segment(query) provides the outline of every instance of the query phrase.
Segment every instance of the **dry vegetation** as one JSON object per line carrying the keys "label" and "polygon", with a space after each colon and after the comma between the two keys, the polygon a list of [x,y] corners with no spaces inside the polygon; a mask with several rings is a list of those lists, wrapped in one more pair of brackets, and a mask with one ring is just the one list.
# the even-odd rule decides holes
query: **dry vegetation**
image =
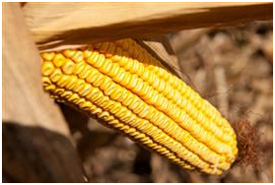
{"label": "dry vegetation", "polygon": [[228,172],[221,176],[211,176],[183,170],[155,154],[145,150],[130,140],[114,131],[97,124],[95,120],[90,119],[62,105],[61,106],[69,122],[78,151],[84,165],[85,172],[89,182],[272,182],[273,167],[272,163],[273,129],[273,94],[272,88],[273,72],[273,31],[272,22],[260,22],[256,23],[250,23],[239,27],[207,30],[206,29],[185,31],[168,35],[181,65],[181,69],[185,75],[184,80],[192,86],[204,97],[219,108],[222,113],[234,123],[239,135],[241,155],[237,162]]}
{"label": "dry vegetation", "polygon": [[[161,4],[157,6],[153,4],[102,4],[96,3],[90,6],[85,3],[71,4],[60,3],[56,4],[48,3],[3,3],[3,41],[2,110],[2,132],[3,136],[2,169],[3,182],[169,182],[273,182],[273,164],[273,113],[273,93],[272,89],[273,73],[273,31],[272,22],[253,22],[243,25],[241,23],[253,20],[272,20],[272,3],[253,3],[244,4],[212,3]],[[123,37],[133,37],[146,37],[137,41],[161,59],[176,69],[184,80],[219,109],[230,121],[237,132],[239,155],[232,168],[221,176],[212,176],[182,169],[156,154],[144,149],[119,133],[102,125],[80,113],[64,105],[56,104],[43,90],[41,82],[41,66],[38,49],[50,49],[78,47],[89,42],[105,41]],[[192,28],[232,25],[240,25],[226,28],[186,30]],[[156,35],[179,29],[185,30],[164,35]],[[129,14],[129,9],[134,10],[139,14]],[[102,15],[97,21],[97,15]],[[167,52],[163,49],[166,45]],[[153,42],[157,40],[163,43]]]}

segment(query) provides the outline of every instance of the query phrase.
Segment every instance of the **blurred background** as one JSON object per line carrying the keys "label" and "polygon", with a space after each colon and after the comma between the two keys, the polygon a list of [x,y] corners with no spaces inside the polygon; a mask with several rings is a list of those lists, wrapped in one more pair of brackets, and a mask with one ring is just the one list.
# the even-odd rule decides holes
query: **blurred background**
{"label": "blurred background", "polygon": [[97,121],[86,117],[63,105],[60,105],[70,125],[76,147],[83,163],[88,182],[273,182],[273,91],[273,29],[272,22],[253,22],[242,26],[226,28],[187,30],[166,35],[173,51],[180,63],[180,71],[184,74],[182,79],[213,104],[233,123],[246,122],[251,130],[250,136],[258,143],[252,149],[256,151],[255,155],[245,161],[239,161],[227,172],[221,176],[212,176],[190,171],[183,170],[159,156],[144,149],[122,135],[97,123]]}

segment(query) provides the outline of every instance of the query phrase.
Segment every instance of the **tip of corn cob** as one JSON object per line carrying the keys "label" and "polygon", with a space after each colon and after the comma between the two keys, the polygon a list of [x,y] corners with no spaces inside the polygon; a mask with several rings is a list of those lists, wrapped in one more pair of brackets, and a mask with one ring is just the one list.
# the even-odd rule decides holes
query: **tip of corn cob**
{"label": "tip of corn cob", "polygon": [[186,84],[168,71],[144,49],[131,39],[117,41],[94,44],[86,48],[42,53],[42,78],[44,89],[49,92],[52,98],[65,103],[102,121],[104,125],[114,128],[137,142],[167,158],[185,169],[192,169],[211,174],[219,174],[228,169],[234,161],[238,152],[235,133],[230,124],[214,107]]}

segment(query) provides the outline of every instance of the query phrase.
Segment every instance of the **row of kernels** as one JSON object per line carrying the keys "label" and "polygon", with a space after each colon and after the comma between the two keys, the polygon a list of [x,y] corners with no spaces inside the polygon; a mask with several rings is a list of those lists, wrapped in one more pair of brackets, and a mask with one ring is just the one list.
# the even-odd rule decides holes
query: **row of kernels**
{"label": "row of kernels", "polygon": [[[220,113],[207,101],[204,100],[195,92],[187,85],[185,83],[174,76],[170,74],[166,73],[165,73],[164,69],[156,67],[157,66],[150,66],[150,68],[149,69],[153,71],[162,78],[164,78],[164,74],[166,75],[165,78],[165,80],[169,79],[168,81],[172,86],[178,90],[179,90],[182,95],[186,95],[191,102],[199,108],[199,110],[206,114],[206,116],[210,118],[213,121],[219,126],[222,127],[224,126],[230,130],[230,135],[234,135],[232,128],[228,125],[230,124],[222,123],[219,121],[221,117]],[[199,104],[198,100],[201,100]],[[193,96],[190,95],[192,94]]]}
{"label": "row of kernels", "polygon": [[[157,79],[156,76],[152,75],[153,74],[149,75],[148,71],[145,70],[144,74],[143,72],[143,79],[145,79],[151,84],[152,84],[155,89],[160,86],[160,80]],[[175,100],[182,100],[175,97],[179,97],[179,94],[173,91],[173,89],[169,88],[169,85],[168,88],[165,88],[164,83],[161,84],[163,85],[161,89],[162,90],[166,91],[164,93],[169,99],[173,99],[175,103],[176,102],[179,102]],[[135,66],[131,64],[132,60],[127,60],[128,64],[128,66]],[[200,114],[200,113],[197,109],[196,112],[196,113],[192,115],[191,116],[195,119],[196,117],[192,116],[195,115]],[[218,132],[217,134],[220,138],[224,137],[223,134],[219,134],[222,132]],[[225,140],[226,142],[230,140],[231,138],[229,136],[225,138]],[[173,96],[171,93],[171,92],[175,94],[177,96]],[[133,67],[128,67],[129,69],[133,69]],[[178,103],[176,104],[180,106],[180,104]],[[184,108],[184,106],[181,106],[181,108]],[[117,63],[121,64],[120,62]],[[193,111],[194,113],[195,111],[195,110]],[[208,123],[212,124],[209,122],[208,122]],[[216,129],[215,129],[216,131],[218,130]],[[123,66],[122,64],[121,66]],[[161,92],[160,90],[159,92]]]}
{"label": "row of kernels", "polygon": [[[149,93],[145,94],[142,98],[150,104],[156,104],[157,101],[158,103],[158,97],[159,97],[157,93],[150,87],[149,87],[150,89]],[[122,83],[124,82],[121,82],[124,78],[117,76],[117,78],[112,79],[119,83],[123,85],[126,85]],[[120,74],[120,75],[124,77],[127,76],[125,71],[122,68]],[[131,82],[136,85],[136,83],[133,83],[133,80],[136,80],[137,82],[138,77],[134,75],[130,76],[132,77],[132,81]],[[176,109],[174,106],[173,108],[168,110],[169,109],[165,109],[168,111],[169,114],[169,110],[175,111],[174,110]],[[100,68],[98,68],[99,71],[103,72],[105,71]],[[131,86],[126,87],[132,90],[136,90],[132,88],[131,87]],[[169,103],[169,102],[166,101],[162,106],[163,106]],[[137,93],[139,93],[139,91],[134,91]],[[108,75],[109,76],[107,72],[106,75]],[[97,61],[92,62],[94,63]],[[94,67],[96,67],[95,65]]]}
{"label": "row of kernels", "polygon": [[[137,107],[132,107],[128,105],[130,109],[131,108],[133,110],[137,109],[135,108]],[[141,102],[138,104],[142,107],[141,105],[143,104]],[[136,102],[138,100],[133,101]],[[155,120],[150,120],[153,121]],[[104,82],[103,80],[102,82]],[[115,98],[114,96],[113,98]],[[133,99],[132,97],[131,99]],[[159,117],[158,115],[157,117]]]}

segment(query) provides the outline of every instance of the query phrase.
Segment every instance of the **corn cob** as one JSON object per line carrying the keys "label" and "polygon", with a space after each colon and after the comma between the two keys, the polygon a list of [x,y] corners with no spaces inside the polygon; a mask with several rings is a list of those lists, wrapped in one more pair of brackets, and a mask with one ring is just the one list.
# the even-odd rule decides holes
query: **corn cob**
{"label": "corn cob", "polygon": [[52,97],[58,101],[65,103],[102,121],[104,125],[115,129],[125,134],[135,141],[167,158],[186,169],[195,169],[210,174],[219,174],[228,169],[235,159],[238,151],[236,145],[236,136],[230,125],[212,105],[202,98],[186,84],[175,76],[167,71],[164,66],[133,40],[129,39],[119,40],[119,41],[94,44],[81,49],[42,53],[42,69],[44,89],[50,93]]}

